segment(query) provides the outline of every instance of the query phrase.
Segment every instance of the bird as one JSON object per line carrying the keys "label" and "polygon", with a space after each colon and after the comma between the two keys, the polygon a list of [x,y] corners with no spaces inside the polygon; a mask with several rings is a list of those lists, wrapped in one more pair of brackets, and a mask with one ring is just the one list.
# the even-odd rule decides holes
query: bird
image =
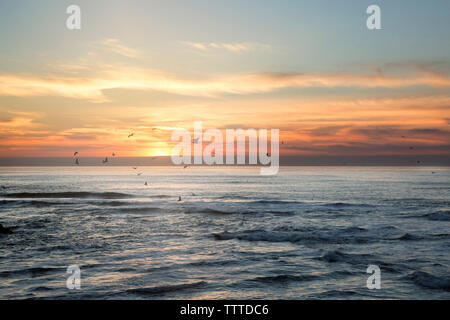
{"label": "bird", "polygon": [[143,184],[146,186],[149,184],[146,182]]}
{"label": "bird", "polygon": [[74,153],[74,155],[75,157],[78,153],[76,150]]}
{"label": "bird", "polygon": [[102,164],[103,162],[104,164],[108,162],[108,158],[106,156],[104,160],[102,160]]}
{"label": "bird", "polygon": [[75,160],[76,165],[79,165],[79,159],[78,158],[76,159]]}
{"label": "bird", "polygon": [[137,176],[139,176],[143,174],[142,172],[138,173],[137,172]]}
{"label": "bird", "polygon": [[189,165],[184,165],[184,169],[186,169],[188,166]]}
{"label": "bird", "polygon": [[200,138],[195,138],[197,139],[192,139],[192,140],[194,144],[198,144]]}
{"label": "bird", "polygon": [[129,139],[131,137],[134,136],[134,133],[130,133],[128,136]]}

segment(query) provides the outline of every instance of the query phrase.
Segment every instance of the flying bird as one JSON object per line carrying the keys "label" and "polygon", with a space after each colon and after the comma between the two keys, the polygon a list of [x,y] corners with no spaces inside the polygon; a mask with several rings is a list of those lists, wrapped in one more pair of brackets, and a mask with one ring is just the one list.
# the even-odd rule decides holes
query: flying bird
{"label": "flying bird", "polygon": [[134,133],[130,133],[128,136],[129,139],[131,137],[134,136]]}

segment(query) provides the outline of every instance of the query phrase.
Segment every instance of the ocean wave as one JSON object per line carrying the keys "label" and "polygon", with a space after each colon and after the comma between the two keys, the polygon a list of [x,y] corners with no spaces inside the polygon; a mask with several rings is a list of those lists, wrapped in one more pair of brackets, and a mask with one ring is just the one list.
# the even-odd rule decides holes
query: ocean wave
{"label": "ocean wave", "polygon": [[129,202],[117,201],[103,201],[99,202],[93,201],[91,202],[89,202],[89,204],[99,206],[110,206],[115,207],[129,205],[131,204]]}
{"label": "ocean wave", "polygon": [[187,283],[172,285],[159,286],[142,288],[129,289],[125,291],[128,293],[147,296],[158,295],[163,295],[167,293],[183,291],[188,290],[197,289],[205,286],[208,283],[205,281],[198,281],[200,282]]}
{"label": "ocean wave", "polygon": [[412,233],[405,233],[405,234],[397,238],[394,238],[394,240],[414,241],[422,240],[423,238],[423,237],[416,235],[410,234]]}
{"label": "ocean wave", "polygon": [[421,271],[416,271],[406,277],[407,279],[411,280],[418,285],[429,289],[437,289],[441,290],[450,291],[450,279],[448,278],[440,277]]}
{"label": "ocean wave", "polygon": [[34,277],[40,276],[49,273],[53,273],[60,272],[66,269],[62,268],[52,267],[31,267],[33,268],[17,269],[19,270],[4,271],[0,272],[0,277],[3,278],[20,275],[30,275]]}
{"label": "ocean wave", "polygon": [[156,207],[140,207],[136,208],[123,208],[119,209],[120,212],[127,213],[139,213],[156,212],[160,211],[163,209]]}
{"label": "ocean wave", "polygon": [[47,207],[61,205],[72,205],[75,203],[65,202],[53,202],[38,200],[28,200],[30,201],[24,200],[0,200],[0,205],[12,205],[27,206],[31,206],[39,208],[43,207]]}
{"label": "ocean wave", "polygon": [[353,254],[345,253],[339,250],[332,250],[334,251],[329,251],[327,252],[322,256],[318,258],[318,259],[331,263],[339,262],[343,262],[353,264],[357,264],[364,263],[364,261],[368,261],[368,259],[372,258],[372,255],[368,254]]}
{"label": "ocean wave", "polygon": [[184,211],[184,213],[188,214],[197,213],[210,214],[223,215],[227,215],[235,213],[244,213],[242,212],[233,212],[215,209],[209,208],[185,208]]}
{"label": "ocean wave", "polygon": [[131,195],[123,193],[113,192],[39,192],[33,193],[24,192],[20,193],[14,193],[2,194],[6,197],[17,198],[91,198],[112,199],[120,199],[133,197]]}
{"label": "ocean wave", "polygon": [[293,201],[295,200],[290,201],[282,200],[260,200],[256,201],[252,201],[251,203],[266,204],[300,204],[303,202]]}
{"label": "ocean wave", "polygon": [[450,221],[450,211],[448,210],[441,210],[443,211],[438,211],[431,213],[426,214],[422,216],[430,220],[437,221]]}
{"label": "ocean wave", "polygon": [[310,281],[315,280],[319,277],[318,276],[310,275],[296,275],[280,274],[282,275],[270,276],[262,276],[247,280],[248,281],[252,281],[266,283],[282,283],[295,282]]}
{"label": "ocean wave", "polygon": [[319,243],[334,243],[338,244],[351,243],[365,243],[378,240],[381,238],[375,233],[368,233],[366,229],[358,227],[337,228],[332,230],[326,229],[302,228],[296,228],[289,226],[283,226],[272,230],[254,229],[235,232],[231,232],[225,231],[221,233],[212,233],[213,237],[217,240],[229,240],[233,239],[249,241],[285,242],[289,242],[294,243],[298,242]]}
{"label": "ocean wave", "polygon": [[375,205],[363,203],[355,203],[337,202],[332,202],[328,203],[325,203],[321,205],[326,207],[341,208],[348,208],[352,207],[357,208],[372,208],[376,207]]}

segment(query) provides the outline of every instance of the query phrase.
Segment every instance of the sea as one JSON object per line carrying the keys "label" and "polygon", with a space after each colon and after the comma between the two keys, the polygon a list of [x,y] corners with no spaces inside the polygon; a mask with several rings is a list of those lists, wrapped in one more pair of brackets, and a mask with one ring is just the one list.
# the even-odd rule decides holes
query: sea
{"label": "sea", "polygon": [[[250,167],[85,167],[0,167],[0,222],[7,232],[0,234],[0,299],[369,299],[450,299],[450,167],[282,167],[276,176],[260,176],[258,168]],[[79,288],[68,286],[68,279],[73,276],[73,266],[79,269]],[[370,288],[371,279],[373,267],[379,268],[378,278],[380,289]]]}

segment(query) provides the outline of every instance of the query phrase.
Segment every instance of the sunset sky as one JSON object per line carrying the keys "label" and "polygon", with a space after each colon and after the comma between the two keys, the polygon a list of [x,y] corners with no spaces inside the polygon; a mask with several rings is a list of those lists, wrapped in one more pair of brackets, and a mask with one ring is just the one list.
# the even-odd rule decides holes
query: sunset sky
{"label": "sunset sky", "polygon": [[[413,152],[438,155],[450,154],[450,22],[450,1],[313,0],[307,1],[99,1],[68,1],[0,1],[0,157],[67,157],[77,150],[81,156],[103,156],[113,150],[118,156],[143,156],[170,155],[172,147],[170,136],[174,128],[192,128],[194,120],[202,120],[204,128],[279,128],[282,155],[401,155]],[[372,4],[379,4],[382,14],[382,30],[368,30],[366,8]],[[66,8],[72,4],[80,5],[82,20],[81,30],[68,30]],[[131,139],[127,138],[130,131],[136,135]]]}

